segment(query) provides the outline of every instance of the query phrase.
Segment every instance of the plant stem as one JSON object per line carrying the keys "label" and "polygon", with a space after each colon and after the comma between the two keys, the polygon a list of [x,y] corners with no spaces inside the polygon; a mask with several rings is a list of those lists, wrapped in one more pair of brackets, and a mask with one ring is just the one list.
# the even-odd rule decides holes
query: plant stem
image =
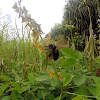
{"label": "plant stem", "polygon": [[[58,73],[56,68],[54,64],[54,60],[52,58],[52,65],[55,71],[56,76],[58,76]],[[60,87],[60,88],[62,92],[62,88],[61,83],[58,77],[57,77]]]}
{"label": "plant stem", "polygon": [[81,95],[74,93],[62,91],[63,93],[67,93],[68,94],[80,96],[85,97],[95,98],[97,97],[91,96]]}

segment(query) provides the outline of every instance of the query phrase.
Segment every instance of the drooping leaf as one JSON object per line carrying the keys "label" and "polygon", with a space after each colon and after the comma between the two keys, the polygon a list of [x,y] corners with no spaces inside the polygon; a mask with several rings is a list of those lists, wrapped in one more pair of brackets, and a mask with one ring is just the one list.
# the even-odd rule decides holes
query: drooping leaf
{"label": "drooping leaf", "polygon": [[69,48],[65,48],[60,50],[62,54],[63,54],[67,57],[66,58],[70,59],[68,58],[75,59],[76,59],[76,55],[74,51],[73,53],[73,50]]}
{"label": "drooping leaf", "polygon": [[64,68],[68,68],[72,67],[76,64],[76,60],[72,59],[68,59],[66,60],[60,65]]}

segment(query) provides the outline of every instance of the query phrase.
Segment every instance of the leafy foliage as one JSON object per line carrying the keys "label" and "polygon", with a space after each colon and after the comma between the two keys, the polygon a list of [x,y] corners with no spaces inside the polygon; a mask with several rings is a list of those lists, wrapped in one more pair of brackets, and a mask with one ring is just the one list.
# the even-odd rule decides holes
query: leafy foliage
{"label": "leafy foliage", "polygon": [[[69,47],[60,50],[61,55],[57,61],[52,60],[54,59],[48,60],[47,57],[46,52],[44,52],[44,48],[43,43],[42,43],[45,39],[41,37],[41,34],[38,34],[39,32],[42,33],[41,32],[38,28],[38,22],[37,25],[35,22],[32,18],[27,15],[29,15],[27,10],[24,6],[23,9],[18,6],[18,3],[20,4],[22,0],[19,0],[13,7],[18,14],[19,12],[19,17],[23,18],[22,19],[22,22],[28,22],[30,29],[26,32],[23,26],[22,29],[22,38],[19,37],[18,39],[15,38],[11,40],[7,39],[10,37],[5,37],[5,31],[10,28],[8,28],[9,24],[6,25],[6,27],[1,28],[0,32],[0,36],[2,36],[0,39],[0,100],[32,100],[85,100],[99,100],[100,98],[100,78],[95,76],[95,72],[99,66],[100,64],[99,59],[100,61],[99,56],[95,57],[94,55],[95,47],[94,49],[95,44],[93,36],[92,25],[90,22],[90,37],[88,43],[84,52],[84,53],[79,51],[74,48],[75,47],[74,42],[75,37],[79,38],[79,37],[78,33],[76,36],[75,30],[76,28],[72,25],[60,24],[55,26],[55,27],[51,32],[51,37],[64,34],[64,36],[68,36],[67,39],[69,38],[71,39],[69,45],[70,43],[71,48]],[[79,6],[81,7],[82,0],[78,0],[80,2],[76,3],[75,2],[76,0],[70,0],[68,6],[68,8],[70,3],[72,8],[76,4],[78,4],[75,6]],[[32,27],[34,32],[34,26],[36,29],[36,34],[32,34],[33,38],[31,38],[30,32]],[[48,36],[47,45],[50,41],[50,33]],[[35,24],[35,25],[31,27],[30,25],[31,21],[34,21],[33,24]],[[16,28],[17,32],[14,34],[20,34],[17,28],[16,26]],[[25,32],[29,35],[25,38]],[[41,42],[38,37],[40,37],[43,41]],[[69,24],[71,21],[67,20]],[[32,43],[33,41],[34,45],[32,47]],[[71,13],[72,15],[76,13]],[[87,4],[87,0],[84,1],[85,2],[86,1]],[[70,10],[73,11],[72,9]],[[71,15],[70,18],[72,17]],[[91,18],[93,17],[92,15]],[[72,23],[74,22],[73,20]],[[88,68],[87,66],[88,63]]]}

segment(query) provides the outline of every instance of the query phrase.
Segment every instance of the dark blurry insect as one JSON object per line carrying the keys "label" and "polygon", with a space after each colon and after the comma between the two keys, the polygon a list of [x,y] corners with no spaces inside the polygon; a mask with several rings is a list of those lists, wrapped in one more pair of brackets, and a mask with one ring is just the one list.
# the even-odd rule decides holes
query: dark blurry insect
{"label": "dark blurry insect", "polygon": [[68,46],[66,45],[56,46],[52,44],[50,44],[47,46],[44,47],[49,47],[49,48],[45,50],[49,50],[45,53],[47,53],[47,58],[50,57],[55,60],[57,60],[59,57],[59,53],[58,49],[62,49]]}

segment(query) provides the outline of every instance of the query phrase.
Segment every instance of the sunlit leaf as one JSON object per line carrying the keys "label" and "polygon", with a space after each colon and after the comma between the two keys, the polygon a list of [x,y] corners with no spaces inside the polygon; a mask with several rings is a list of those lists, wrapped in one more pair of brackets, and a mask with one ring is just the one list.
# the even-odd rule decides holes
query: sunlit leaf
{"label": "sunlit leaf", "polygon": [[74,51],[72,49],[68,48],[65,48],[60,50],[62,54],[63,54],[67,57],[66,58],[70,59],[68,58],[75,59],[76,59],[76,55]]}
{"label": "sunlit leaf", "polygon": [[77,96],[72,99],[70,100],[83,100],[85,99],[81,96]]}
{"label": "sunlit leaf", "polygon": [[77,59],[79,60],[83,58],[83,56],[81,52],[79,51],[77,51]]}
{"label": "sunlit leaf", "polygon": [[66,76],[64,81],[63,84],[65,86],[69,84],[72,80],[72,76],[71,75],[67,73],[67,76]]}

